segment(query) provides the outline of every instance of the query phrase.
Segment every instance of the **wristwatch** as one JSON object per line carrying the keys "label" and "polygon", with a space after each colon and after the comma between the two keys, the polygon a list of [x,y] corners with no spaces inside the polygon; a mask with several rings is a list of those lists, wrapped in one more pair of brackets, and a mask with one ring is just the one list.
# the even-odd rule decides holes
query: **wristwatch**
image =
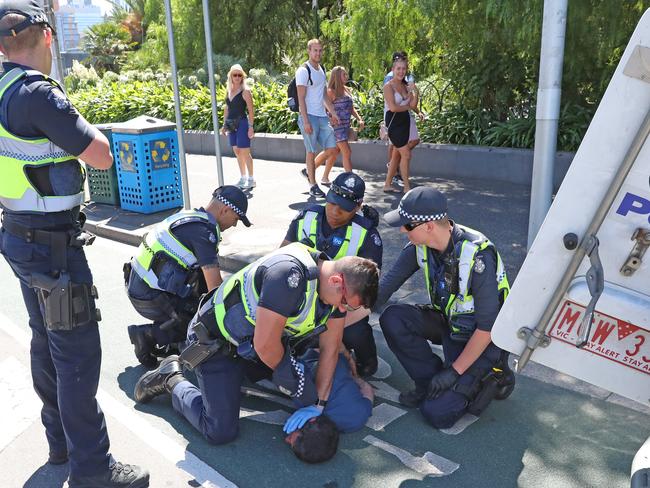
{"label": "wristwatch", "polygon": [[315,406],[320,407],[321,407],[325,408],[328,402],[327,400],[323,400],[319,398],[315,403]]}

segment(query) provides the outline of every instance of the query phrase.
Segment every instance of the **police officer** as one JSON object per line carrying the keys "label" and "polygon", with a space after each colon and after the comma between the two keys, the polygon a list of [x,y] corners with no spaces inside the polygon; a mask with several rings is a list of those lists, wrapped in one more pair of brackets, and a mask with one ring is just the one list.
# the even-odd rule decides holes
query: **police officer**
{"label": "police officer", "polygon": [[[509,286],[502,260],[493,243],[479,232],[455,223],[447,217],[447,202],[445,196],[434,188],[423,186],[409,191],[401,200],[397,209],[384,215],[388,224],[406,233],[410,242],[401,252],[391,270],[382,277],[377,305],[384,303],[417,269],[422,269],[430,299],[430,306],[418,306],[402,304],[389,306],[380,316],[380,324],[389,346],[415,383],[415,389],[400,395],[399,401],[406,406],[419,406],[423,415],[436,428],[449,428],[466,412],[479,415],[493,397],[503,398],[511,392],[514,385],[514,377],[507,367],[507,354],[492,344],[490,332],[500,308],[509,291]],[[428,341],[443,345],[444,362],[431,351]]]}
{"label": "police officer", "polygon": [[0,82],[0,201],[3,209],[0,250],[18,278],[28,314],[32,336],[30,352],[33,385],[43,404],[41,416],[49,446],[49,462],[56,465],[70,461],[69,487],[149,487],[149,473],[141,468],[116,462],[108,452],[109,442],[103,414],[95,399],[100,372],[101,352],[98,324],[99,315],[95,305],[96,292],[82,245],[91,241],[90,236],[81,231],[80,206],[84,199],[82,170],[79,159],[98,169],[107,169],[113,164],[108,141],[76,111],[57,82],[49,77],[52,59],[50,48],[54,32],[37,0],[0,0],[0,48],[6,57]]}
{"label": "police officer", "polygon": [[[334,259],[338,259],[344,256],[358,256],[373,260],[380,268],[382,264],[383,245],[377,227],[379,214],[371,207],[363,204],[365,189],[365,183],[361,177],[351,172],[345,172],[338,175],[332,184],[327,194],[327,202],[324,206],[319,204],[308,205],[292,220],[282,245],[292,242],[308,241],[318,249]],[[344,344],[349,349],[354,349],[357,372],[362,376],[370,376],[377,371],[377,351],[371,327],[367,316],[357,322],[346,325],[344,333]]]}
{"label": "police officer", "polygon": [[[134,394],[136,401],[142,403],[167,392],[172,394],[173,407],[212,443],[221,444],[232,441],[239,433],[240,388],[245,368],[251,363],[266,370],[274,383],[302,407],[294,414],[299,418],[294,428],[299,428],[312,418],[319,416],[327,405],[339,356],[346,311],[375,304],[378,282],[378,270],[375,262],[357,257],[345,257],[333,262],[321,253],[300,243],[293,243],[259,259],[228,278],[215,292],[206,295],[188,330],[188,346],[181,355],[181,361],[175,355],[163,360],[159,368],[143,375],[136,384]],[[301,340],[307,340],[318,334],[320,352],[319,363],[315,381],[305,371],[305,366],[291,354]],[[186,380],[181,373],[181,362],[191,367],[195,367],[199,388]]]}
{"label": "police officer", "polygon": [[219,286],[222,281],[218,257],[218,246],[221,239],[221,232],[241,222],[247,227],[251,225],[246,215],[248,200],[242,190],[234,186],[228,185],[216,189],[207,207],[179,212],[167,218],[146,235],[136,254],[124,268],[128,296],[135,308],[140,314],[155,322],[151,324],[128,326],[130,341],[134,345],[136,358],[146,367],[155,367],[157,363],[156,353],[167,352],[171,344],[184,341],[188,323],[197,310],[199,298],[202,294]]}

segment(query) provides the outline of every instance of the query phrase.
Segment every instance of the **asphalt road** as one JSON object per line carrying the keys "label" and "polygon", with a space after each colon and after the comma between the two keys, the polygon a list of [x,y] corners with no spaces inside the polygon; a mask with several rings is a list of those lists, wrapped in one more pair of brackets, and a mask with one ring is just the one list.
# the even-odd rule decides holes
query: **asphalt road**
{"label": "asphalt road", "polygon": [[[269,487],[305,486],[328,487],[467,487],[526,487],[627,486],[632,456],[649,434],[649,415],[614,403],[519,375],[517,388],[508,400],[493,403],[481,418],[456,435],[429,428],[417,411],[404,409],[393,400],[396,391],[410,387],[408,379],[386,346],[379,330],[375,330],[381,357],[385,360],[375,384],[382,392],[375,404],[374,424],[357,433],[343,435],[336,458],[322,465],[305,465],[296,459],[285,444],[279,423],[291,411],[280,402],[246,396],[243,403],[249,417],[241,420],[241,437],[227,446],[211,446],[172,410],[169,398],[162,397],[145,406],[135,405],[132,398],[133,385],[144,371],[135,361],[126,331],[128,324],[145,322],[134,312],[124,293],[120,268],[136,248],[98,238],[87,252],[100,294],[103,359],[99,399],[106,413],[113,455],[123,461],[144,464],[152,473],[152,487],[216,486]],[[27,320],[18,285],[5,262],[0,259],[0,282],[4,293],[0,313],[0,487],[63,487],[67,468],[44,465],[48,453],[39,416],[39,402],[30,388]],[[480,209],[485,213],[469,225],[484,226],[508,213],[497,207]],[[464,199],[462,191],[451,198]]]}

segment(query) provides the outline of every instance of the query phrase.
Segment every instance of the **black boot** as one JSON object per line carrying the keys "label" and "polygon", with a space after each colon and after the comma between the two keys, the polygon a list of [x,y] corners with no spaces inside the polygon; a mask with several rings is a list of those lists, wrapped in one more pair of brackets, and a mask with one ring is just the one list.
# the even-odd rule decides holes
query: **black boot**
{"label": "black boot", "polygon": [[149,474],[147,470],[135,465],[131,465],[115,462],[109,469],[109,471],[100,475],[77,477],[70,477],[68,484],[69,488],[145,488],[149,487]]}
{"label": "black boot", "polygon": [[514,373],[506,361],[502,366],[503,372],[498,376],[497,391],[494,398],[497,400],[503,400],[509,397],[514,390],[515,385],[516,381]]}
{"label": "black boot", "polygon": [[400,393],[398,400],[400,404],[410,408],[414,408],[419,407],[422,402],[423,402],[427,395],[427,389],[416,385],[414,389],[406,392]]}
{"label": "black boot", "polygon": [[144,325],[130,325],[128,328],[128,332],[130,341],[134,346],[134,351],[137,359],[142,365],[150,369],[156,367],[158,361],[155,355],[156,341],[153,332],[155,326],[151,324],[146,324]]}
{"label": "black boot", "polygon": [[162,361],[159,367],[142,375],[136,384],[134,390],[134,398],[137,403],[146,403],[156,397],[165,393],[171,393],[171,391],[176,384],[184,379],[182,375],[182,368],[180,364],[178,356],[169,356]]}

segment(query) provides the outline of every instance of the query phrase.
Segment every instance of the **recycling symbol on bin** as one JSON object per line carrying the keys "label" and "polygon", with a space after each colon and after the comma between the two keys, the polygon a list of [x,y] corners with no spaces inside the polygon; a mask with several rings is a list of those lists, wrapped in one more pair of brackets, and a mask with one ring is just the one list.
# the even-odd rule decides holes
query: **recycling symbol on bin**
{"label": "recycling symbol on bin", "polygon": [[170,150],[168,141],[164,140],[158,140],[153,142],[151,152],[151,156],[154,163],[167,163],[171,156],[171,152]]}
{"label": "recycling symbol on bin", "polygon": [[121,142],[120,145],[119,154],[120,160],[124,169],[128,171],[133,169],[134,158],[134,154],[132,149],[132,145],[128,142]]}

